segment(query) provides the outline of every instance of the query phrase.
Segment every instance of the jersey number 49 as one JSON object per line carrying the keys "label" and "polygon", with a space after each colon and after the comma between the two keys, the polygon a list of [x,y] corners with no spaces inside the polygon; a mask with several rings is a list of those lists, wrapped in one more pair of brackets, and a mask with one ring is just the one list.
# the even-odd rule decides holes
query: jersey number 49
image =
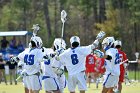
{"label": "jersey number 49", "polygon": [[34,63],[34,56],[36,55],[25,55],[24,58],[24,63],[26,63],[26,65],[33,65]]}

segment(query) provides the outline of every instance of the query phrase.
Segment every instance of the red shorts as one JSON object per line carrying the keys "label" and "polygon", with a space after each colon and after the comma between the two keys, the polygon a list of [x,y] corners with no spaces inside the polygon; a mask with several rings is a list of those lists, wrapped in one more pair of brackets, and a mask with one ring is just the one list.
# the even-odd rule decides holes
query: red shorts
{"label": "red shorts", "polygon": [[120,74],[119,78],[119,82],[124,82],[124,77],[125,71],[121,71]]}
{"label": "red shorts", "polygon": [[100,72],[102,75],[105,71],[105,67],[104,69],[101,69]]}
{"label": "red shorts", "polygon": [[95,72],[94,68],[93,67],[91,68],[86,68],[86,73],[91,73]]}

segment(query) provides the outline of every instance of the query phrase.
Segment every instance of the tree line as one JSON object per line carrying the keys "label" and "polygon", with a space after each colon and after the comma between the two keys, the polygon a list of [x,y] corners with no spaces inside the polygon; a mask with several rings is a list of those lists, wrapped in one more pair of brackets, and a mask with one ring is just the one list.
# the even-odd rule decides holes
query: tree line
{"label": "tree line", "polygon": [[2,31],[25,30],[32,32],[31,28],[33,24],[40,24],[41,28],[41,31],[39,32],[39,36],[41,36],[43,40],[44,46],[51,47],[53,42],[54,38],[59,37],[61,37],[61,28],[62,24],[60,16],[60,14],[63,9],[67,11],[68,17],[67,15],[67,20],[65,25],[64,38],[65,39],[68,46],[70,46],[69,39],[72,35],[78,35],[81,39],[81,45],[85,45],[89,44],[93,42],[98,32],[102,30],[106,32],[107,36],[113,36],[117,39],[121,40],[122,41],[123,49],[128,55],[129,59],[135,59],[134,53],[137,52],[135,51],[140,52],[140,46],[139,48],[140,42],[140,36],[139,38],[140,32],[140,8],[139,3],[140,5],[140,0],[0,0],[0,30]]}

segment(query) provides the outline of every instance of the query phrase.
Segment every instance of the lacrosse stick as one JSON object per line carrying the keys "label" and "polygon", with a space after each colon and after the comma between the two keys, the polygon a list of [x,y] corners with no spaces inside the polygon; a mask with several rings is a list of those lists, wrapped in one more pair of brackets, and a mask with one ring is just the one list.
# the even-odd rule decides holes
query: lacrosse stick
{"label": "lacrosse stick", "polygon": [[125,60],[118,65],[121,65],[127,62],[129,60],[127,59]]}
{"label": "lacrosse stick", "polygon": [[17,77],[16,81],[18,81],[22,76],[21,75]]}
{"label": "lacrosse stick", "polygon": [[99,41],[100,40],[106,35],[104,31],[100,31],[97,36],[95,42],[94,40],[93,44],[95,47],[93,49],[98,47]]}
{"label": "lacrosse stick", "polygon": [[104,31],[100,31],[97,36],[96,39],[97,40],[101,40],[106,34]]}
{"label": "lacrosse stick", "polygon": [[37,34],[40,29],[40,28],[39,24],[35,24],[35,26],[34,24],[32,28],[33,30],[33,36],[37,36]]}
{"label": "lacrosse stick", "polygon": [[25,72],[25,68],[16,79],[16,81],[17,81],[24,76]]}
{"label": "lacrosse stick", "polygon": [[61,39],[61,45],[62,47],[62,42],[64,31],[64,27],[66,20],[66,18],[67,14],[65,10],[62,10],[61,12],[61,16],[62,26]]}

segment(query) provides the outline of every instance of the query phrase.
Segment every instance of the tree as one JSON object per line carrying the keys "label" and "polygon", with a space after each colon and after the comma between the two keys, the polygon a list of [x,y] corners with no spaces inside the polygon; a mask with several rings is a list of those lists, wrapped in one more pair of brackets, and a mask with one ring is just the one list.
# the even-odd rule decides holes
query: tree
{"label": "tree", "polygon": [[51,26],[49,14],[48,4],[48,0],[44,0],[44,12],[46,25],[48,33],[48,36],[47,41],[49,41],[49,39],[50,39],[52,35]]}

